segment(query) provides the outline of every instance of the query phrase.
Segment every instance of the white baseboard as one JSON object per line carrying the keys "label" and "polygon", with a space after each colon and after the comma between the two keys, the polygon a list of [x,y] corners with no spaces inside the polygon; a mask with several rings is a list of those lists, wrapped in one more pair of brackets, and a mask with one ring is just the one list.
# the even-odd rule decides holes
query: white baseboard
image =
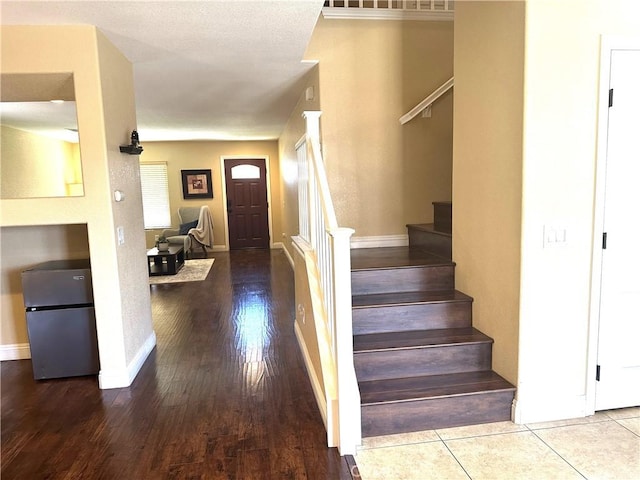
{"label": "white baseboard", "polygon": [[283,244],[283,250],[287,258],[292,269],[295,269],[295,265],[294,260],[291,255],[286,248],[285,249]]}
{"label": "white baseboard", "polygon": [[588,414],[586,407],[586,395],[572,396],[560,396],[556,393],[552,392],[545,392],[528,398],[518,398],[514,401],[512,411],[512,418],[515,423],[520,424],[544,422],[586,417]]}
{"label": "white baseboard", "polygon": [[29,343],[21,343],[23,344],[18,344],[0,345],[0,361],[22,360],[31,358],[30,345]]}
{"label": "white baseboard", "polygon": [[128,387],[132,384],[147,358],[150,353],[156,345],[156,336],[153,330],[147,339],[138,351],[133,359],[126,368],[110,370],[111,371],[101,370],[99,374],[99,389],[107,389]]}
{"label": "white baseboard", "polygon": [[304,338],[297,322],[294,322],[294,329],[296,338],[300,348],[311,384],[313,392],[323,420],[326,429],[328,429],[327,420],[327,404],[323,388],[314,370]]}
{"label": "white baseboard", "polygon": [[365,237],[351,237],[351,249],[370,248],[404,246],[408,246],[409,242],[408,238],[408,234],[404,234],[400,235],[373,236]]}

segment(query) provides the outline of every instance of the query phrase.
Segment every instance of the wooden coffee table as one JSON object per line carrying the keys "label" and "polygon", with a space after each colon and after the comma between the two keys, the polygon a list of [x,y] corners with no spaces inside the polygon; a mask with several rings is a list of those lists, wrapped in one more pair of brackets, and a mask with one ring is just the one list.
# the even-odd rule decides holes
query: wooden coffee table
{"label": "wooden coffee table", "polygon": [[185,258],[183,246],[170,246],[168,251],[159,251],[155,247],[147,251],[149,276],[170,275],[175,275],[184,265]]}

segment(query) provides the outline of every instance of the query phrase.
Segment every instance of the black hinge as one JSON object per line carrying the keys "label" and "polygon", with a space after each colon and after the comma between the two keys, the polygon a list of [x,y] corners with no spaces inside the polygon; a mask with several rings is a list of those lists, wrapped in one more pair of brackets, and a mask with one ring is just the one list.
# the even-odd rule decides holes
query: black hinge
{"label": "black hinge", "polygon": [[611,107],[612,107],[613,103],[613,89],[610,89],[609,92],[609,102],[608,106]]}
{"label": "black hinge", "polygon": [[596,370],[596,381],[600,381],[600,373],[601,369],[600,365],[597,365]]}
{"label": "black hinge", "polygon": [[602,242],[602,248],[605,249],[607,248],[607,233],[605,232],[603,233]]}

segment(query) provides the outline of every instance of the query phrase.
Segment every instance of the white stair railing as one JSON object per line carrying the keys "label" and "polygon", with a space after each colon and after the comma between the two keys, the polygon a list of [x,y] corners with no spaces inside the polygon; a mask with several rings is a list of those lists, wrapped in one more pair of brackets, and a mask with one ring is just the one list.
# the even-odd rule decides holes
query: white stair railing
{"label": "white stair railing", "polygon": [[363,8],[386,9],[424,10],[434,11],[443,10],[448,11],[453,10],[454,4],[454,0],[325,0],[325,7],[338,8]]}
{"label": "white stair railing", "polygon": [[358,18],[381,19],[413,19],[436,20],[453,20],[454,0],[326,0],[323,9],[323,16],[330,18]]}
{"label": "white stair railing", "polygon": [[[305,149],[298,149],[299,232],[301,238],[309,244],[316,268],[310,269],[309,274],[317,274],[322,298],[322,308],[314,312],[314,317],[321,316],[323,321],[316,322],[317,337],[320,343],[324,338],[328,339],[331,361],[322,368],[326,392],[335,392],[335,399],[327,398],[327,427],[329,435],[334,434],[334,439],[342,455],[355,454],[356,446],[361,443],[360,398],[353,361],[353,347],[351,285],[350,239],[355,230],[338,226],[329,189],[320,146],[320,111],[306,111],[304,115],[306,122]],[[337,405],[337,409],[330,408],[334,401]]]}

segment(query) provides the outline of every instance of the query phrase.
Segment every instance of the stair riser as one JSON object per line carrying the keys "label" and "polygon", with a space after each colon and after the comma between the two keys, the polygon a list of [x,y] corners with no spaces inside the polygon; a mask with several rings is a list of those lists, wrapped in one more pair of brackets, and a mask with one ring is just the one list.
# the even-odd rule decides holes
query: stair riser
{"label": "stair riser", "polygon": [[491,343],[485,343],[463,344],[404,349],[376,351],[372,352],[359,352],[354,354],[354,364],[358,381],[365,381],[398,378],[427,375],[434,375],[489,370],[491,369]]}
{"label": "stair riser", "polygon": [[434,266],[369,270],[352,271],[352,295],[359,295],[403,292],[452,290],[454,286],[454,265],[444,265],[440,266]]}
{"label": "stair riser", "polygon": [[353,334],[362,334],[417,330],[452,328],[462,328],[471,326],[472,312],[472,302],[448,302],[436,303],[359,308],[353,310]]}
{"label": "stair riser", "polygon": [[420,247],[427,251],[446,259],[452,259],[452,242],[450,236],[444,236],[429,232],[422,231],[408,227],[409,243],[410,247]]}
{"label": "stair riser", "polygon": [[441,203],[433,202],[434,218],[434,226],[436,230],[443,232],[452,233],[452,207],[451,203]]}
{"label": "stair riser", "polygon": [[366,437],[416,431],[446,428],[510,420],[511,405],[514,397],[514,391],[500,391],[458,396],[406,402],[371,405],[363,405],[362,410],[362,435]]}

